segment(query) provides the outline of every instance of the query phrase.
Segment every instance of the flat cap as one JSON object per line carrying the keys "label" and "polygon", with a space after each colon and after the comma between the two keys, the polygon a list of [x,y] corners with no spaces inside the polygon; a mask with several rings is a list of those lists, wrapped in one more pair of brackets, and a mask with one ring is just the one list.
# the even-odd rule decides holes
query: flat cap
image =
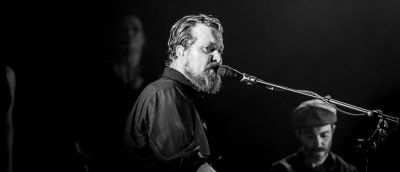
{"label": "flat cap", "polygon": [[318,99],[312,99],[314,100],[309,100],[302,103],[296,108],[294,110],[292,113],[292,125],[294,129],[311,127],[320,126],[328,124],[333,124],[337,122],[337,120],[336,109],[330,104]]}

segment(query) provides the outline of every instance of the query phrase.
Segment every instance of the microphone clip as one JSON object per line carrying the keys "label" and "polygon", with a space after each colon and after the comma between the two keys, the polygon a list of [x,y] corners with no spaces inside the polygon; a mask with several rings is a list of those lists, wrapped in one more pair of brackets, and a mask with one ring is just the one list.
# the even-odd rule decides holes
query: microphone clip
{"label": "microphone clip", "polygon": [[258,78],[254,76],[249,75],[245,73],[242,73],[243,76],[241,80],[239,81],[242,82],[248,85],[253,85],[257,83]]}

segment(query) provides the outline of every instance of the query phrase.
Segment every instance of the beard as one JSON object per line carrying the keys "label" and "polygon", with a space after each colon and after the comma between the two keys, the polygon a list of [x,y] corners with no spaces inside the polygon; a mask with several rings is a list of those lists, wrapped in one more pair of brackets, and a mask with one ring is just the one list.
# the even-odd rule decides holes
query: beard
{"label": "beard", "polygon": [[330,151],[331,143],[326,148],[320,147],[308,149],[305,149],[305,153],[306,155],[310,161],[316,163],[320,162],[328,155]]}
{"label": "beard", "polygon": [[312,150],[314,151],[310,151],[308,154],[312,161],[317,162],[321,161],[328,153],[328,151],[326,150]]}
{"label": "beard", "polygon": [[198,91],[204,92],[210,94],[216,94],[220,89],[222,84],[221,77],[217,74],[216,70],[218,66],[219,65],[215,63],[211,63],[206,66],[206,67],[203,72],[199,74],[195,74],[188,64],[185,64],[184,73],[189,79]]}

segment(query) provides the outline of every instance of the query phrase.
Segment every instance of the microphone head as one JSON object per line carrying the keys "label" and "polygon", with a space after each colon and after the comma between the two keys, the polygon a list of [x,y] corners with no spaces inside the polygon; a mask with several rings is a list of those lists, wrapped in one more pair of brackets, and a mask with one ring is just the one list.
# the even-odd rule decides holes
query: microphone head
{"label": "microphone head", "polygon": [[237,79],[241,79],[243,76],[244,75],[240,72],[228,66],[224,65],[220,65],[218,69],[218,75],[222,77],[223,78]]}

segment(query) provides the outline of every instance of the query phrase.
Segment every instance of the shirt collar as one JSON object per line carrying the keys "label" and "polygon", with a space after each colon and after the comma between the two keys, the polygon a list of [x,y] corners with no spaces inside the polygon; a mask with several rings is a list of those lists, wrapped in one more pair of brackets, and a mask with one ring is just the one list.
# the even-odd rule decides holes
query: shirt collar
{"label": "shirt collar", "polygon": [[163,72],[162,77],[166,77],[176,81],[183,84],[191,87],[196,90],[195,87],[189,79],[180,72],[175,69],[169,67],[165,67],[164,71]]}

